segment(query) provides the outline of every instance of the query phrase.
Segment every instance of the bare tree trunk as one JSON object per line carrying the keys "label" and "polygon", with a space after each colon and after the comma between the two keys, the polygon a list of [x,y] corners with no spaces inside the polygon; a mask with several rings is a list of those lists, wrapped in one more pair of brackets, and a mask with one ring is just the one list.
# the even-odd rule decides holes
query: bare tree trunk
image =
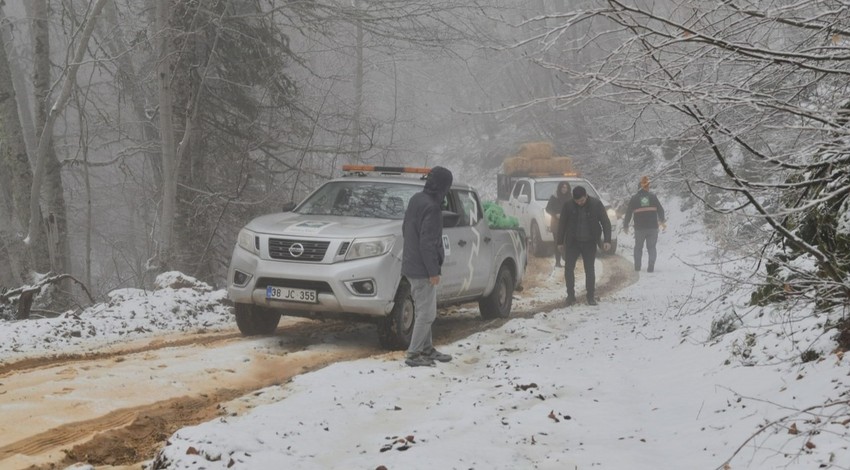
{"label": "bare tree trunk", "polygon": [[[36,152],[37,141],[33,118],[29,101],[27,98],[28,94],[25,77],[20,59],[16,53],[11,32],[10,33],[11,23],[8,23],[9,27],[0,28],[0,33],[5,44],[8,63],[13,85],[15,89],[17,98],[16,100],[28,156],[33,157]],[[0,7],[0,25],[5,24],[6,17]]]}
{"label": "bare tree trunk", "polygon": [[172,74],[171,41],[169,33],[170,5],[170,0],[156,0],[156,26],[158,38],[157,45],[158,56],[157,75],[159,87],[159,119],[160,129],[163,181],[159,231],[157,235],[156,259],[155,264],[157,268],[162,268],[167,264],[172,246],[174,221],[176,216],[178,171],[173,112],[174,94],[172,87]]}
{"label": "bare tree trunk", "polygon": [[[68,212],[65,202],[64,186],[62,182],[62,169],[53,146],[51,129],[49,137],[51,141],[46,149],[45,176],[43,190],[47,211],[47,241],[50,258],[50,270],[56,273],[71,273],[70,245],[68,239]],[[34,50],[33,84],[35,95],[35,133],[43,132],[48,113],[47,107],[50,102],[50,36],[48,19],[47,0],[32,0],[33,22],[32,26]]]}
{"label": "bare tree trunk", "polygon": [[[33,0],[31,3],[33,19],[34,69],[33,82],[36,106],[36,132],[41,134],[38,151],[39,157],[36,162],[36,175],[34,179],[34,187],[31,193],[31,204],[39,205],[39,195],[43,190],[47,211],[47,240],[51,271],[61,273],[70,272],[70,249],[68,240],[67,211],[64,196],[60,165],[52,144],[52,121],[48,130],[47,126],[49,113],[51,80],[50,73],[50,45],[47,0]],[[42,173],[45,180],[42,188]],[[43,173],[38,172],[43,167]],[[33,226],[32,219],[29,226]]]}
{"label": "bare tree trunk", "polygon": [[[31,172],[19,119],[18,108],[3,37],[0,34],[0,184],[0,189],[3,193],[1,201],[5,207],[0,213],[5,215],[4,220],[0,220],[9,231],[3,244],[8,257],[12,277],[19,280],[27,277],[28,271],[40,267],[33,256],[41,246],[40,239],[31,239],[30,250],[19,250],[15,245],[22,241],[20,235],[29,222],[28,217],[30,213],[30,195],[29,191],[33,177]],[[39,211],[36,215],[39,221],[41,216]],[[0,230],[0,236],[4,235],[4,230]]]}
{"label": "bare tree trunk", "polygon": [[[47,163],[52,152],[52,137],[53,129],[56,119],[63,111],[71,95],[71,91],[76,83],[76,75],[87,49],[88,43],[98,16],[107,0],[97,0],[96,4],[92,7],[90,16],[86,20],[78,37],[75,52],[68,65],[59,96],[55,102],[50,106],[42,127],[38,145],[38,151],[30,199],[30,216],[28,233],[30,237],[34,236],[39,230],[38,224],[40,216],[39,197],[45,172],[49,172]],[[65,225],[64,199],[61,195],[61,178],[57,170],[52,177],[58,179],[59,188],[53,188],[59,192],[60,196],[54,196],[53,201],[58,203],[61,198],[63,220],[60,222]],[[39,48],[47,47],[46,38],[39,39],[40,32],[36,32],[36,58],[40,52]],[[67,232],[59,231],[60,238],[64,238],[62,242],[64,263],[67,259]],[[37,7],[44,6],[44,10],[39,12],[44,15],[37,18],[44,18],[41,22],[46,22],[46,4],[42,4],[43,0],[37,0],[32,4]],[[61,267],[70,268],[66,263]],[[66,226],[62,224],[60,230]],[[52,180],[55,185],[57,180]],[[52,158],[55,161],[55,153]]]}
{"label": "bare tree trunk", "polygon": [[[47,0],[32,0],[30,4],[29,12],[32,19],[31,33],[34,52],[33,77],[33,91],[35,99],[35,129],[37,134],[43,135],[48,112],[51,82],[50,77],[50,43],[49,38],[48,7]],[[44,171],[40,172],[36,169],[31,190],[31,207],[37,207],[43,211],[45,207],[41,205],[42,185]],[[45,154],[44,161],[41,165],[49,173],[53,171],[52,164],[46,162],[50,160],[55,161],[56,157],[51,140],[44,150]],[[48,227],[46,236],[49,259],[49,270],[56,272],[56,261],[54,257],[55,247],[52,247]],[[36,221],[30,220],[30,234],[35,233],[38,229],[33,230]],[[38,170],[39,161],[37,156],[36,166]],[[34,217],[34,212],[31,208],[31,218]],[[46,213],[50,214],[49,208]]]}
{"label": "bare tree trunk", "polygon": [[155,256],[154,240],[158,235],[151,232],[150,227],[156,226],[156,209],[154,201],[162,194],[163,183],[162,160],[160,151],[156,150],[160,135],[153,122],[154,112],[148,109],[145,89],[140,82],[138,72],[133,62],[129,47],[123,39],[125,35],[120,23],[114,2],[109,2],[103,9],[104,22],[98,30],[103,45],[109,52],[118,68],[118,83],[122,91],[128,94],[137,125],[138,139],[142,142],[146,163],[150,169],[153,181],[152,187],[145,190],[158,197],[140,198],[133,203],[133,213],[141,215],[133,218],[133,226],[138,228],[132,231],[132,235],[135,239],[132,246],[144,246],[143,253],[134,257],[137,261],[133,268],[136,278],[135,286],[141,287],[145,285],[148,271],[141,262]]}
{"label": "bare tree trunk", "polygon": [[92,287],[91,266],[92,240],[93,224],[93,213],[91,177],[88,158],[89,154],[88,147],[88,142],[82,152],[84,160],[83,169],[85,188],[86,212],[85,239],[84,263],[85,277],[85,285]]}
{"label": "bare tree trunk", "polygon": [[[139,75],[132,61],[132,55],[128,53],[128,46],[121,40],[124,36],[121,26],[118,21],[116,9],[114,2],[109,2],[104,8],[104,19],[106,24],[102,36],[104,45],[114,59],[118,67],[118,73],[123,90],[129,94],[130,100],[139,128],[139,136],[146,144],[159,141],[160,137],[146,108],[144,91],[138,80]],[[160,192],[162,184],[162,171],[160,155],[152,150],[146,150],[144,154],[153,174],[156,191]]]}
{"label": "bare tree trunk", "polygon": [[[17,241],[13,234],[4,233],[4,230],[0,230],[0,264],[0,286],[16,285],[20,285],[24,283],[24,279],[21,275],[26,272],[23,265],[23,259],[27,250],[14,246]],[[5,226],[11,226],[11,216],[1,204],[0,206],[0,224],[9,224]]]}

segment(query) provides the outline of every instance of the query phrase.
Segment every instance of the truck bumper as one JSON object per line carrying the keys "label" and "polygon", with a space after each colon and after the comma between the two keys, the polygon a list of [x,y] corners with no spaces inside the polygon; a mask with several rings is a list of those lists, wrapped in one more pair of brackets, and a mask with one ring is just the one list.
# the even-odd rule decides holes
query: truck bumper
{"label": "truck bumper", "polygon": [[[333,317],[344,317],[348,314],[354,317],[383,317],[391,310],[400,275],[401,262],[393,252],[380,256],[336,263],[318,263],[265,260],[243,249],[237,245],[234,249],[228,273],[228,296],[234,303],[245,303],[280,310],[282,314],[303,315],[310,313],[325,313]],[[317,302],[313,303],[267,299],[266,286],[291,287],[316,291]],[[356,292],[356,284],[371,281],[375,287],[373,296]]]}

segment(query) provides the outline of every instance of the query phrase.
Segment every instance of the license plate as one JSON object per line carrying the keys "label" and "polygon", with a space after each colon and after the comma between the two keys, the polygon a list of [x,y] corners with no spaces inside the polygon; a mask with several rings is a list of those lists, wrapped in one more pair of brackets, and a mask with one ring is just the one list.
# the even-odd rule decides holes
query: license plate
{"label": "license plate", "polygon": [[268,299],[288,301],[310,303],[318,303],[317,292],[314,290],[296,288],[269,286],[267,286],[266,293],[266,298]]}

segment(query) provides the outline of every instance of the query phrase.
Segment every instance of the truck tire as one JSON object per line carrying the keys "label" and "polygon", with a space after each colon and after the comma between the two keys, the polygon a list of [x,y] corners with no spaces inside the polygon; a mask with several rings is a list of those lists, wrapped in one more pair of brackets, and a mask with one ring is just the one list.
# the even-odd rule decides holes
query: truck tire
{"label": "truck tire", "polygon": [[378,325],[378,335],[381,346],[386,349],[395,350],[403,350],[409,347],[412,335],[415,318],[415,309],[410,284],[405,280],[401,280],[394,299],[394,305],[392,310],[389,315],[380,321]]}
{"label": "truck tire", "polygon": [[510,316],[515,282],[514,277],[510,269],[506,265],[502,265],[498,273],[495,286],[490,294],[479,300],[479,308],[481,316],[486,319],[506,318]]}
{"label": "truck tire", "polygon": [[536,221],[532,221],[530,232],[531,232],[530,240],[529,245],[529,250],[534,256],[539,257],[544,257],[548,255],[546,248],[543,244],[540,230],[538,225]]}
{"label": "truck tire", "polygon": [[246,336],[263,335],[268,335],[275,332],[281,316],[280,312],[273,309],[264,308],[249,304],[237,303],[235,309],[236,323],[241,333]]}

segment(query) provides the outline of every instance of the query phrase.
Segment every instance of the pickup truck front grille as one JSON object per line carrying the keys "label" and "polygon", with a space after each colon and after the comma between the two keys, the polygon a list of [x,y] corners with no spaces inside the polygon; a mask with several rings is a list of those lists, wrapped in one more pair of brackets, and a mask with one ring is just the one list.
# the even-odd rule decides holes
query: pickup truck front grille
{"label": "pickup truck front grille", "polygon": [[332,293],[332,289],[328,283],[323,281],[313,281],[296,279],[272,278],[263,277],[258,279],[255,288],[260,289],[264,289],[268,286],[298,288],[316,290],[317,292]]}
{"label": "pickup truck front grille", "polygon": [[[322,261],[330,243],[329,241],[300,240],[273,238],[269,238],[269,251],[270,257],[274,259],[317,262]],[[299,254],[295,257],[293,254]]]}

